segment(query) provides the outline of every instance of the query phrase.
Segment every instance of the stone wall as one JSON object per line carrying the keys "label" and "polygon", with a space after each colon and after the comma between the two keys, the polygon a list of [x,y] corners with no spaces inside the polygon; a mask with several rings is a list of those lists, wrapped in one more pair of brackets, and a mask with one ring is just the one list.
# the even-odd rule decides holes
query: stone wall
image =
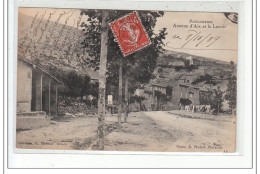
{"label": "stone wall", "polygon": [[179,103],[181,96],[181,89],[179,87],[178,83],[174,84],[173,83],[172,91],[171,106],[172,109],[175,110],[173,109],[178,109]]}
{"label": "stone wall", "polygon": [[199,93],[199,89],[194,89],[193,101],[193,105],[200,105],[200,100]]}
{"label": "stone wall", "polygon": [[22,61],[18,60],[17,73],[17,111],[18,113],[25,112],[29,112],[31,111],[32,89],[32,66]]}
{"label": "stone wall", "polygon": [[175,109],[179,109],[179,103],[181,98],[187,98],[192,101],[192,105],[198,105],[200,104],[199,99],[199,89],[191,86],[186,85],[188,86],[183,85],[183,86],[176,83],[176,84],[173,85],[172,95],[171,104],[171,108]]}

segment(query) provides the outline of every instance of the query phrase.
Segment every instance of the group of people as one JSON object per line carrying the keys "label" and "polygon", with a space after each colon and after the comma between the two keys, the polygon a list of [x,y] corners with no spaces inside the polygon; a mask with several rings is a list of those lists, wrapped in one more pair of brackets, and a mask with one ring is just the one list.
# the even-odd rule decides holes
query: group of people
{"label": "group of people", "polygon": [[[210,113],[211,109],[211,106],[209,105],[185,105],[184,107],[184,111],[185,110],[188,112],[197,112]],[[179,110],[182,110],[182,106],[184,106],[180,104],[179,106]]]}

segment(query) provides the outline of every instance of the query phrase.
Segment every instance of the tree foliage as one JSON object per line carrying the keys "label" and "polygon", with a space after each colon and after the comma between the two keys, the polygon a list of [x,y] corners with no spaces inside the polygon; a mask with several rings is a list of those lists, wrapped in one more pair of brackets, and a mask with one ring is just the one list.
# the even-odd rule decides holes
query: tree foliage
{"label": "tree foliage", "polygon": [[145,101],[145,97],[136,95],[135,95],[131,97],[131,101],[129,102],[133,103],[136,102],[141,103],[144,99]]}
{"label": "tree foliage", "polygon": [[230,109],[234,109],[236,108],[237,96],[237,80],[236,76],[233,76],[229,79],[226,92],[225,99],[228,100],[229,105]]}
{"label": "tree foliage", "polygon": [[53,66],[52,66],[48,68],[49,72],[53,75],[58,79],[60,80],[62,84],[59,87],[59,93],[66,96],[71,97],[80,97],[82,98],[84,96],[91,95],[96,98],[98,97],[98,83],[92,82],[91,83],[91,78],[87,75],[83,75],[79,74],[75,71],[74,70],[66,71],[59,69]]}
{"label": "tree foliage", "polygon": [[193,85],[195,85],[202,82],[205,82],[205,84],[211,84],[215,86],[217,84],[214,80],[212,76],[208,74],[204,74],[206,75],[201,75],[192,82]]}
{"label": "tree foliage", "polygon": [[[127,74],[130,83],[129,84],[130,91],[134,90],[130,88],[137,88],[137,83],[139,86],[144,83],[148,83],[156,66],[156,62],[159,55],[163,50],[164,41],[166,34],[166,28],[164,28],[156,34],[154,30],[155,25],[158,18],[163,16],[164,12],[153,11],[138,11],[138,14],[141,20],[143,26],[146,31],[152,44],[140,50],[125,57],[124,58],[117,43],[110,28],[108,34],[107,76],[107,86],[112,85],[107,91],[111,92],[108,90],[116,90],[118,85],[118,63],[121,58],[123,62],[123,74]],[[82,45],[88,55],[84,63],[88,67],[92,68],[95,70],[99,69],[100,56],[101,36],[101,10],[82,10],[80,15],[86,15],[88,19],[86,23],[82,23],[81,26],[84,33],[85,38]],[[108,23],[120,18],[134,11],[125,11],[111,10]],[[114,91],[114,95],[116,92]]]}
{"label": "tree foliage", "polygon": [[219,114],[217,113],[224,111],[222,110],[223,104],[223,93],[220,89],[221,88],[216,89],[207,91],[201,91],[200,94],[200,105],[210,105],[211,107],[211,111],[212,109],[214,114]]}
{"label": "tree foliage", "polygon": [[213,111],[213,113],[218,114],[218,113],[224,111],[222,110],[223,106],[223,93],[220,89],[219,87],[218,89],[214,90],[213,96],[213,100],[211,104],[211,108]]}
{"label": "tree foliage", "polygon": [[181,104],[187,106],[185,105],[190,105],[192,102],[190,99],[186,98],[180,98],[180,102]]}
{"label": "tree foliage", "polygon": [[200,105],[211,105],[213,101],[213,91],[209,91],[211,90],[207,91],[200,91],[199,100],[200,98]]}

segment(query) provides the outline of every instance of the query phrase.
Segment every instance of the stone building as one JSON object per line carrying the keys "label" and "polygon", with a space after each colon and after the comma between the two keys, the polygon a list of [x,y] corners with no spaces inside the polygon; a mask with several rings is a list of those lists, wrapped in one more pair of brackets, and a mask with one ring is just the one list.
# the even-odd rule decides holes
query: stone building
{"label": "stone building", "polygon": [[[175,80],[175,81],[170,82],[162,81],[153,82],[151,85],[152,93],[152,99],[150,99],[151,104],[157,107],[152,107],[156,110],[160,110],[162,109],[162,105],[166,105],[166,109],[164,106],[163,110],[170,110],[179,109],[180,103],[181,103],[181,99],[188,100],[192,103],[189,105],[200,105],[200,91],[201,91],[200,87],[194,86],[186,83],[181,83]],[[160,91],[160,93],[166,95],[167,100],[160,99],[157,95],[156,97],[156,91]],[[184,105],[182,105],[182,110],[184,107]]]}
{"label": "stone building", "polygon": [[19,57],[17,64],[17,109],[16,107],[17,115],[17,127],[24,127],[24,125],[18,123],[26,123],[30,123],[28,116],[38,116],[40,120],[40,116],[45,116],[47,115],[52,116],[56,116],[58,113],[58,86],[60,82],[53,76],[45,70],[37,65],[34,64],[30,61]]}
{"label": "stone building", "polygon": [[152,110],[163,110],[162,106],[165,102],[166,104],[166,90],[167,86],[162,84],[152,84]]}
{"label": "stone building", "polygon": [[[177,83],[172,85],[172,97],[171,102],[173,105],[173,109],[179,109],[179,107],[181,99],[187,99],[191,101],[191,105],[200,105],[200,97],[199,99],[200,88],[195,86],[194,86],[187,84]],[[184,107],[183,103],[182,106],[183,107]]]}

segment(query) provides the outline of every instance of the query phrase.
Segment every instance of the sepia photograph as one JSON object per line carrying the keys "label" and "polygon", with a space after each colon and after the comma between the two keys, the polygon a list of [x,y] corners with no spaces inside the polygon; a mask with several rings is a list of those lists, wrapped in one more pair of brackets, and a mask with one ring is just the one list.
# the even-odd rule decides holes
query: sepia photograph
{"label": "sepia photograph", "polygon": [[25,149],[72,150],[103,151],[158,152],[209,152],[232,153],[236,152],[237,101],[238,14],[229,12],[201,12],[118,10],[98,9],[25,8],[19,7],[18,12],[17,70],[16,101],[16,149]]}

